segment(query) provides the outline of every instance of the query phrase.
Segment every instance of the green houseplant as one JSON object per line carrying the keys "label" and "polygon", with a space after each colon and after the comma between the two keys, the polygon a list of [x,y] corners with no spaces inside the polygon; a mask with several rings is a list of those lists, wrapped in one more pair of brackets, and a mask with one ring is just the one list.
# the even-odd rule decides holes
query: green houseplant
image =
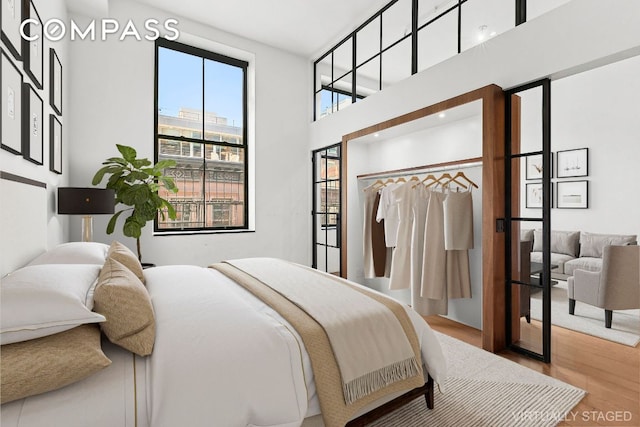
{"label": "green houseplant", "polygon": [[132,147],[116,144],[118,150],[123,157],[114,157],[107,159],[93,177],[92,184],[97,185],[102,182],[105,176],[109,176],[106,187],[115,191],[116,198],[115,203],[128,206],[127,208],[117,211],[110,220],[107,227],[107,234],[113,234],[118,218],[125,212],[130,213],[123,224],[123,235],[136,238],[138,259],[142,261],[140,238],[142,229],[148,221],[154,220],[159,212],[164,220],[164,207],[170,219],[176,219],[176,212],[173,206],[166,200],[159,196],[158,191],[163,185],[169,192],[179,192],[172,178],[163,175],[163,168],[176,166],[175,160],[162,160],[153,165],[149,160],[144,158],[138,159],[136,150]]}

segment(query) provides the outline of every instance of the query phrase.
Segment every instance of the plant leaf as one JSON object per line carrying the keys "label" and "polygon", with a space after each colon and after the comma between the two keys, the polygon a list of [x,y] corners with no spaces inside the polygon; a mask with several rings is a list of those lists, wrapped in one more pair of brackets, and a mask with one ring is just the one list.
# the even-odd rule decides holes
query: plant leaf
{"label": "plant leaf", "polygon": [[125,210],[122,210],[113,215],[109,221],[106,232],[110,235],[114,232],[115,227],[117,220],[119,217],[124,211]]}
{"label": "plant leaf", "polygon": [[131,147],[118,144],[116,144],[117,148],[127,162],[131,163],[135,161],[137,154],[136,150],[135,149]]}

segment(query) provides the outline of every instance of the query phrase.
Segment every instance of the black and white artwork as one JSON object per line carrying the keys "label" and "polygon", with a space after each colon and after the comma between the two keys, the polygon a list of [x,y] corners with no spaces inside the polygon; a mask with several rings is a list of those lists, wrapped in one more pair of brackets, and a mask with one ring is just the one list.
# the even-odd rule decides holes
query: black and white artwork
{"label": "black and white artwork", "polygon": [[557,207],[567,209],[584,209],[588,208],[588,181],[584,180],[585,181],[565,181],[557,183]]}
{"label": "black and white artwork", "polygon": [[22,135],[23,142],[22,149],[24,158],[39,165],[43,165],[43,102],[35,89],[28,83],[23,83],[23,96],[22,103],[23,111],[22,118],[23,122]]}
{"label": "black and white artwork", "polygon": [[53,109],[58,115],[62,115],[62,64],[56,52],[53,48],[50,48],[49,60],[50,64],[50,104]]}
{"label": "black and white artwork", "polygon": [[20,31],[20,26],[23,20],[22,17],[22,0],[0,0],[1,4],[1,38],[5,45],[16,60],[22,60],[22,52],[21,54],[22,45]]}
{"label": "black and white artwork", "polygon": [[560,178],[575,177],[588,176],[588,148],[583,148],[571,150],[558,151],[557,156],[557,177]]}
{"label": "black and white artwork", "polygon": [[15,154],[21,154],[22,150],[22,139],[21,135],[22,127],[22,91],[23,77],[19,70],[13,63],[6,52],[2,51],[0,68],[2,91],[0,125],[1,133],[1,146],[2,148]]}
{"label": "black and white artwork", "polygon": [[54,114],[50,114],[50,125],[49,129],[50,133],[50,170],[55,173],[62,174],[62,125],[58,119]]}
{"label": "black and white artwork", "polygon": [[[543,157],[541,153],[536,155],[530,155],[526,156],[525,169],[526,167],[525,176],[526,180],[539,180],[543,178]],[[551,177],[553,177],[553,167],[551,167]],[[552,158],[552,165],[553,163],[553,156]]]}
{"label": "black and white artwork", "polygon": [[24,26],[24,30],[25,36],[22,41],[22,53],[25,72],[31,79],[38,89],[43,89],[43,66],[44,62],[43,45],[43,24],[32,0],[25,3],[24,19],[36,20],[39,23],[30,23]]}

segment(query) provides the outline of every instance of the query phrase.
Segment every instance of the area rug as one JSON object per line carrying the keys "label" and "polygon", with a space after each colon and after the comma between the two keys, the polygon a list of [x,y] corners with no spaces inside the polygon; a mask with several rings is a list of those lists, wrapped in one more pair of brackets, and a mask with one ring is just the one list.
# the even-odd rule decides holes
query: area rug
{"label": "area rug", "polygon": [[[614,311],[612,325],[610,329],[605,328],[605,315],[603,309],[577,301],[574,315],[570,315],[568,309],[567,285],[565,281],[559,281],[551,290],[552,304],[551,323],[557,326],[616,342],[629,346],[634,347],[640,342],[640,310],[626,310]],[[531,296],[531,318],[541,321],[542,292],[537,292]]]}
{"label": "area rug", "polygon": [[434,410],[427,410],[424,398],[420,398],[369,425],[377,427],[467,426],[471,427],[484,426],[514,426],[539,427],[554,426],[567,417],[569,412],[584,397],[584,391],[553,378],[546,376],[513,362],[437,332],[448,366],[448,377],[445,392],[441,393],[436,387]]}

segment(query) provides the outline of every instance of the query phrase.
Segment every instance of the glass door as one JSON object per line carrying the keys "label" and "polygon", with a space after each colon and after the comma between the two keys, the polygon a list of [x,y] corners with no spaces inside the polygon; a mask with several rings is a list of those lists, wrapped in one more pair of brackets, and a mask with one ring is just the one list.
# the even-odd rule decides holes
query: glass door
{"label": "glass door", "polygon": [[507,344],[513,350],[539,360],[549,363],[551,359],[551,291],[550,223],[552,202],[552,156],[551,149],[550,104],[551,88],[549,78],[506,91],[506,211],[506,318]]}
{"label": "glass door", "polygon": [[341,250],[340,246],[341,238],[341,199],[342,195],[341,174],[341,143],[312,151],[313,175],[313,207],[312,211],[313,221],[313,263],[311,267],[341,276]]}

